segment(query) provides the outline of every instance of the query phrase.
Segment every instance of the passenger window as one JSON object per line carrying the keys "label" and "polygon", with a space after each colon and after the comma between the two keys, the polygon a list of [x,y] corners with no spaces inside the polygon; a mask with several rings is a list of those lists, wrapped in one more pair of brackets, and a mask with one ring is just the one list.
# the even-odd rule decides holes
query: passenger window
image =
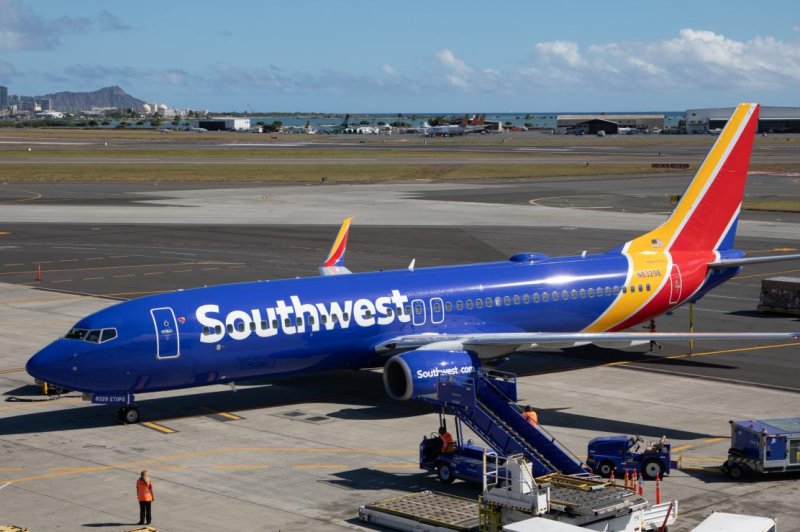
{"label": "passenger window", "polygon": [[569,298],[569,294],[567,290],[563,290],[561,295],[563,300],[567,300]]}
{"label": "passenger window", "polygon": [[456,303],[456,307],[458,311],[463,310],[463,304],[461,300],[458,300]]}
{"label": "passenger window", "polygon": [[344,321],[348,321],[349,319],[349,313],[345,312],[344,314],[343,312],[343,319]]}
{"label": "passenger window", "polygon": [[386,313],[388,317],[392,317],[393,315],[393,309],[391,308],[387,308],[386,311]]}
{"label": "passenger window", "polygon": [[250,322],[250,326],[249,327],[251,332],[256,330],[256,323],[254,322]]}
{"label": "passenger window", "polygon": [[291,327],[291,319],[289,318],[285,318],[284,325],[287,328]]}
{"label": "passenger window", "polygon": [[496,297],[495,298],[495,306],[499,307],[502,306],[502,301],[500,297],[498,296]]}
{"label": "passenger window", "polygon": [[483,300],[479,298],[475,300],[476,308],[478,309],[482,309],[483,307]]}
{"label": "passenger window", "polygon": [[570,293],[570,297],[573,299],[577,299],[577,290],[573,289],[572,289]]}
{"label": "passenger window", "polygon": [[469,299],[465,301],[466,305],[466,307],[469,311],[470,310],[473,308],[473,300]]}
{"label": "passenger window", "polygon": [[635,286],[633,285],[631,285],[630,290],[631,293],[635,293],[636,291]]}
{"label": "passenger window", "polygon": [[628,287],[624,286],[623,285],[621,289],[623,294],[626,294],[627,292],[627,288]]}
{"label": "passenger window", "polygon": [[210,330],[209,327],[205,326],[202,329],[202,334],[203,336],[207,336],[210,334]]}
{"label": "passenger window", "polygon": [[554,302],[559,300],[559,296],[558,292],[554,291],[552,293],[552,299]]}
{"label": "passenger window", "polygon": [[327,316],[323,314],[323,315],[320,316],[320,321],[322,324],[326,324],[327,322]]}
{"label": "passenger window", "polygon": [[647,291],[651,291],[651,286],[648,282],[645,286]]}
{"label": "passenger window", "polygon": [[543,302],[547,302],[549,301],[549,297],[548,293],[544,292],[542,294],[542,300]]}
{"label": "passenger window", "polygon": [[448,302],[445,303],[445,310],[448,312],[452,311],[452,303],[448,301]]}
{"label": "passenger window", "polygon": [[409,306],[405,306],[404,309],[405,314],[407,315],[411,315],[411,307]]}
{"label": "passenger window", "polygon": [[615,286],[614,285],[613,290],[614,295],[618,295],[620,290],[619,286]]}
{"label": "passenger window", "polygon": [[236,326],[237,331],[242,332],[245,330],[245,325],[243,321],[240,321]]}
{"label": "passenger window", "polygon": [[532,297],[534,303],[539,303],[540,297],[538,293],[534,293]]}
{"label": "passenger window", "polygon": [[279,321],[277,319],[273,319],[275,320],[272,320],[272,328],[274,329],[278,329],[279,325]]}
{"label": "passenger window", "polygon": [[588,291],[588,297],[593,298],[594,296],[594,290],[593,288],[589,288]]}
{"label": "passenger window", "polygon": [[227,324],[226,326],[226,330],[228,333],[232,333],[234,329],[232,324]]}
{"label": "passenger window", "polygon": [[303,325],[303,318],[301,317],[297,317],[296,320],[296,324],[299,328],[300,327]]}
{"label": "passenger window", "polygon": [[509,306],[511,304],[511,300],[510,296],[504,296],[503,301],[503,303],[507,306]]}
{"label": "passenger window", "polygon": [[215,328],[215,333],[218,335],[222,333],[222,329],[221,325],[216,325]]}
{"label": "passenger window", "polygon": [[332,314],[331,317],[331,319],[333,323],[337,323],[339,320],[339,318],[337,314]]}
{"label": "passenger window", "polygon": [[599,285],[596,289],[596,293],[598,297],[601,297],[603,295],[603,291],[601,286],[600,288]]}
{"label": "passenger window", "polygon": [[364,313],[364,317],[367,319],[370,319],[372,316],[372,314],[370,310],[368,309],[366,309]]}
{"label": "passenger window", "polygon": [[486,298],[486,306],[487,308],[491,308],[493,306],[493,302],[492,298]]}
{"label": "passenger window", "polygon": [[582,299],[586,298],[586,290],[584,289],[580,289],[579,295],[580,293],[580,298]]}
{"label": "passenger window", "polygon": [[117,333],[116,329],[110,328],[108,329],[103,329],[101,337],[101,343],[104,342],[111,340],[117,337]]}
{"label": "passenger window", "polygon": [[638,285],[638,290],[639,292],[643,292],[643,285],[641,284]]}
{"label": "passenger window", "polygon": [[441,303],[437,301],[437,302],[434,303],[434,311],[438,313],[439,312],[441,312]]}
{"label": "passenger window", "polygon": [[608,286],[606,286],[605,289],[605,294],[606,296],[610,296],[611,294],[611,288]]}
{"label": "passenger window", "polygon": [[515,305],[519,305],[520,303],[520,297],[519,295],[515,295],[513,298],[514,303]]}
{"label": "passenger window", "polygon": [[528,294],[524,294],[523,297],[523,303],[525,304],[529,304],[530,302],[530,297]]}
{"label": "passenger window", "polygon": [[308,324],[310,325],[314,325],[315,323],[315,319],[313,315],[310,315],[308,318]]}

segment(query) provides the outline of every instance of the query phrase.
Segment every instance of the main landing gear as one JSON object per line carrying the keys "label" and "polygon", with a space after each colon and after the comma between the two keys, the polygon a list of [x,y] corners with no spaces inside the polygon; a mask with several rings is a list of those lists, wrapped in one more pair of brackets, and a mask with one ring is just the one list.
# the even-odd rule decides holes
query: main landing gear
{"label": "main landing gear", "polygon": [[120,421],[125,424],[135,424],[139,422],[140,418],[138,408],[138,406],[134,405],[127,405],[120,408],[118,412],[118,416]]}

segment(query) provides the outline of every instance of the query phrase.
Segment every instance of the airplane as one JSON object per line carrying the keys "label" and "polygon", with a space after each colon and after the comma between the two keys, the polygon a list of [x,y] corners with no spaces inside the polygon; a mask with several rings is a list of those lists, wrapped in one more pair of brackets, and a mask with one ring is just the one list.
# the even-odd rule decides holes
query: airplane
{"label": "airplane", "polygon": [[67,333],[31,357],[25,369],[34,379],[84,393],[92,402],[118,405],[121,420],[130,424],[140,420],[135,394],[349,368],[384,367],[383,383],[389,396],[402,401],[434,392],[441,377],[471,376],[483,366],[517,351],[593,344],[603,347],[625,347],[663,340],[757,339],[774,341],[800,340],[800,333],[689,333],[623,332],[700,297],[737,274],[747,264],[800,258],[800,254],[749,258],[733,247],[760,105],[740,104],[669,217],[658,227],[607,252],[554,257],[538,253],[517,253],[505,261],[426,268],[409,267],[402,270],[352,273],[343,265],[351,220],[346,218],[317,277],[241,283],[175,291],[121,302],[80,319]]}
{"label": "airplane", "polygon": [[423,135],[427,137],[438,136],[447,136],[462,135],[466,133],[468,125],[467,115],[466,114],[458,124],[448,124],[432,126],[426,121],[421,125],[420,130]]}
{"label": "airplane", "polygon": [[281,128],[281,133],[286,133],[295,134],[300,133],[311,134],[315,134],[316,130],[312,127],[309,119],[304,126],[294,125],[296,126],[285,126]]}
{"label": "airplane", "polygon": [[319,133],[335,134],[344,132],[344,130],[348,128],[348,124],[350,116],[348,113],[340,124],[336,124],[318,125],[315,130]]}

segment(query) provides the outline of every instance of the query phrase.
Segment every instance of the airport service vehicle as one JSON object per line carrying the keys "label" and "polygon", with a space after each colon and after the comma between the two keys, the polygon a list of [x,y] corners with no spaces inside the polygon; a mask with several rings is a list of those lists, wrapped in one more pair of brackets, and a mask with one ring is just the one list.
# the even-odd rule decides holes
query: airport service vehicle
{"label": "airport service vehicle", "polygon": [[800,417],[774,419],[731,421],[731,446],[728,452],[728,458],[722,466],[723,470],[733,479],[737,480],[749,473],[770,473],[800,471]]}
{"label": "airport service vehicle", "polygon": [[556,522],[586,529],[614,532],[631,532],[645,530],[658,530],[663,526],[675,524],[678,512],[677,500],[653,506],[637,493],[616,484],[583,476],[565,475],[557,473],[535,477],[530,463],[520,455],[509,456],[504,468],[483,470],[483,492],[479,501],[427,491],[400,496],[359,507],[359,520],[380,526],[407,531],[489,530],[565,530],[552,524]]}
{"label": "airport service vehicle", "polygon": [[589,442],[586,462],[596,472],[607,479],[613,471],[618,478],[622,478],[625,471],[639,473],[645,480],[653,480],[669,474],[671,470],[671,455],[670,450],[671,444],[665,441],[652,442],[643,440],[640,436],[626,435],[596,437]]}
{"label": "airport service vehicle", "polygon": [[457,479],[476,483],[481,481],[483,477],[483,462],[486,448],[473,444],[471,440],[464,443],[457,439],[455,449],[451,452],[441,452],[441,440],[435,432],[428,437],[424,437],[420,445],[420,453],[419,462],[420,468],[436,473],[438,479],[447,485]]}
{"label": "airport service vehicle", "polygon": [[554,257],[532,252],[514,254],[509,260],[465,265],[405,269],[352,274],[343,266],[349,223],[344,224],[318,277],[212,286],[153,295],[119,303],[79,320],[65,335],[39,351],[27,362],[27,372],[38,380],[83,393],[95,403],[118,404],[124,422],[139,421],[136,394],[331,370],[383,367],[384,384],[389,396],[403,401],[433,392],[441,374],[473,375],[484,363],[542,346],[569,347],[591,344],[617,348],[669,340],[757,339],[784,342],[800,338],[800,333],[659,333],[623,331],[698,298],[737,274],[745,264],[800,258],[800,254],[748,258],[733,245],[759,111],[759,104],[740,104],[669,217],[657,228],[607,252]]}

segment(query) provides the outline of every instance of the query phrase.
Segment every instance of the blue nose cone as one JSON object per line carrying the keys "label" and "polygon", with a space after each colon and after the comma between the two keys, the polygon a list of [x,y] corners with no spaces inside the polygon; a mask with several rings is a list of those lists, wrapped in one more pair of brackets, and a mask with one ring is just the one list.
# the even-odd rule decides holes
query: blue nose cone
{"label": "blue nose cone", "polygon": [[30,358],[26,365],[26,370],[29,375],[41,381],[63,385],[67,377],[69,354],[60,343],[60,341],[56,341],[46,347]]}

